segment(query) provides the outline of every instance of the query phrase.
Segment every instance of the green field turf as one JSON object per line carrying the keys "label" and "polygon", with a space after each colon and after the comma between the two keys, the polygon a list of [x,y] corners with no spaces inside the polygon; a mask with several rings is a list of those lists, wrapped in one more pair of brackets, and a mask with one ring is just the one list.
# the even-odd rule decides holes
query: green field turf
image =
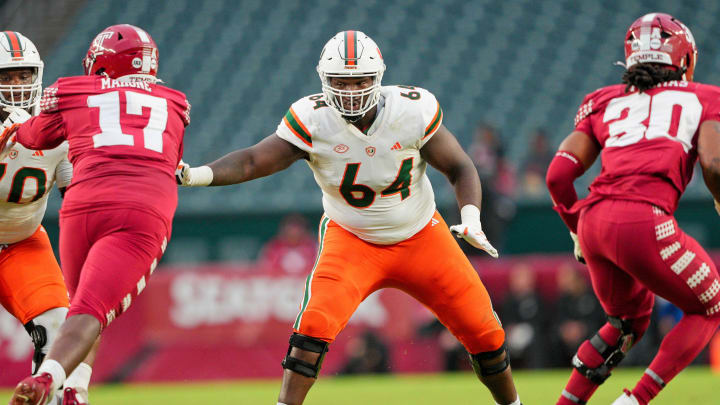
{"label": "green field turf", "polygon": [[[321,378],[312,389],[305,403],[309,405],[346,405],[389,404],[436,405],[455,404],[459,405],[494,404],[486,389],[469,373],[453,374],[434,374],[418,375]],[[159,405],[232,404],[275,405],[279,381],[255,381],[215,383],[119,385],[96,386],[91,388],[91,405]],[[652,405],[720,405],[720,375],[710,373],[708,369],[695,367],[684,371],[662,392]],[[547,371],[515,372],[515,378],[524,405],[550,405],[554,404],[569,374],[569,370]],[[622,387],[632,387],[641,374],[643,369],[617,370],[611,379],[599,389],[589,404],[609,404],[620,395]],[[10,391],[0,389],[0,404],[9,399]]]}

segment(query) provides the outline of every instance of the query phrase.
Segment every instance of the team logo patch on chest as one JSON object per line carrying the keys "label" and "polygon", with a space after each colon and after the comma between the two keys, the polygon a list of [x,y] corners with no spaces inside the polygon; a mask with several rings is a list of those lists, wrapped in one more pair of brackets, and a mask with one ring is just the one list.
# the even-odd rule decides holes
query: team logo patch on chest
{"label": "team logo patch on chest", "polygon": [[368,156],[373,157],[376,151],[376,148],[372,146],[369,146],[365,148],[365,150]]}
{"label": "team logo patch on chest", "polygon": [[15,150],[13,150],[8,154],[10,155],[8,155],[10,159],[14,159],[17,158],[18,154],[19,153]]}
{"label": "team logo patch on chest", "polygon": [[340,154],[347,152],[349,149],[349,147],[347,145],[343,144],[339,144],[335,146],[333,150],[337,153],[341,153]]}

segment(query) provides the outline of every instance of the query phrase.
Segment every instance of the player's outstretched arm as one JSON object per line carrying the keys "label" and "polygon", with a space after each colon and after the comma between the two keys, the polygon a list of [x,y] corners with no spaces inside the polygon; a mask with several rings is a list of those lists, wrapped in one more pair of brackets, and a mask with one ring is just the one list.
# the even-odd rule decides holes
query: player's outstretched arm
{"label": "player's outstretched arm", "polygon": [[704,180],[707,187],[714,197],[716,208],[720,215],[720,208],[718,206],[720,199],[720,122],[716,121],[705,121],[700,127],[698,142],[698,154]]}
{"label": "player's outstretched arm", "polygon": [[474,165],[472,161],[459,144],[453,134],[442,125],[441,125],[430,140],[421,148],[421,156],[432,166],[443,173],[454,187],[458,203],[461,208],[461,224],[451,226],[450,230],[459,238],[463,238],[471,245],[486,252],[497,259],[498,253],[487,239],[481,227],[479,210],[482,196],[480,180]]}
{"label": "player's outstretched arm", "polygon": [[285,169],[297,160],[308,157],[307,153],[288,142],[280,138],[276,134],[272,134],[253,146],[232,152],[213,162],[204,166],[192,168],[181,162],[176,175],[179,184],[187,186],[220,186],[240,183],[266,176]]}

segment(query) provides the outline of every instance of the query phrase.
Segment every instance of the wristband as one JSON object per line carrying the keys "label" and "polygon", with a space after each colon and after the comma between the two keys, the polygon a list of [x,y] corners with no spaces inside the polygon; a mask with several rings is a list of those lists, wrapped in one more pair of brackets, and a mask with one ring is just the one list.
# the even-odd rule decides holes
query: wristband
{"label": "wristband", "polygon": [[462,207],[460,212],[461,216],[461,222],[464,224],[475,224],[480,225],[480,211],[478,207],[471,204],[469,204]]}
{"label": "wristband", "polygon": [[190,168],[189,182],[188,186],[207,186],[211,184],[213,180],[213,173],[212,169],[208,166],[204,165],[199,167]]}

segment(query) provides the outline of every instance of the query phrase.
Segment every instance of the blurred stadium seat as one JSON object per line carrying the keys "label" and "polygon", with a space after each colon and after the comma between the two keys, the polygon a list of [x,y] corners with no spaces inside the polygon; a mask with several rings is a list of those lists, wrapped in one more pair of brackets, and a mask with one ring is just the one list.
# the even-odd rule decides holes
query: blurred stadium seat
{"label": "blurred stadium seat", "polygon": [[[446,126],[468,145],[474,125],[482,119],[499,127],[511,161],[519,162],[526,153],[528,136],[535,127],[547,128],[554,146],[571,129],[573,116],[584,94],[596,88],[619,80],[622,70],[612,62],[622,60],[622,36],[631,20],[642,13],[660,10],[669,12],[690,23],[701,51],[696,77],[701,81],[719,83],[720,53],[715,52],[718,29],[711,17],[720,6],[714,0],[704,0],[694,9],[671,0],[630,2],[519,1],[499,3],[491,0],[427,2],[419,0],[361,2],[349,8],[339,0],[314,0],[276,3],[271,8],[263,0],[234,1],[226,0],[156,2],[145,0],[105,3],[105,8],[88,1],[58,47],[47,56],[46,85],[59,76],[76,74],[89,37],[105,26],[120,22],[142,25],[153,35],[161,49],[160,76],[168,83],[185,91],[193,105],[192,124],[186,138],[185,160],[199,165],[237,148],[249,146],[272,132],[290,104],[300,97],[320,91],[315,69],[317,55],[326,39],[339,30],[357,28],[373,37],[385,53],[387,67],[384,84],[414,84],[434,91],[444,108]],[[290,208],[312,210],[320,207],[320,193],[313,184],[312,173],[299,165],[272,178],[237,187],[201,192],[182,190],[179,213],[286,210]],[[452,204],[453,195],[445,181],[435,182],[439,205]]]}

